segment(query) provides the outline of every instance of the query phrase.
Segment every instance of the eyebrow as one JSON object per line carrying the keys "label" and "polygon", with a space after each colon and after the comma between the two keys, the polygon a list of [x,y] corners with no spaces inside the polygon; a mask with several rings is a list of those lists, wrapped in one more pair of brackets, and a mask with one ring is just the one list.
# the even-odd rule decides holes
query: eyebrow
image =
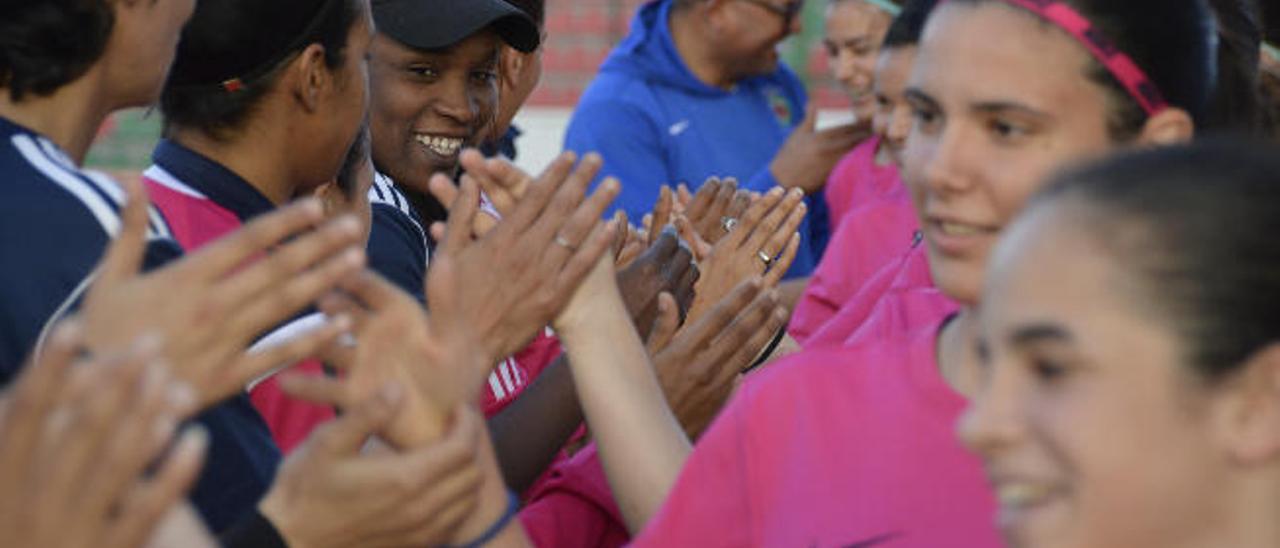
{"label": "eyebrow", "polygon": [[1066,329],[1058,325],[1045,323],[1022,326],[1013,329],[1008,336],[1009,341],[1016,346],[1024,346],[1044,342],[1074,342],[1074,336]]}
{"label": "eyebrow", "polygon": [[869,43],[873,41],[872,36],[866,35],[868,36],[859,36],[844,40],[838,40],[824,39],[823,42],[829,45],[842,46],[848,47],[861,45]]}
{"label": "eyebrow", "polygon": [[938,102],[932,97],[917,87],[912,86],[907,88],[904,93],[905,98],[910,101],[925,103],[929,106],[935,108],[939,107]]}
{"label": "eyebrow", "polygon": [[994,101],[990,102],[983,102],[972,105],[970,109],[980,114],[984,114],[988,115],[1014,113],[1030,117],[1046,120],[1052,117],[1049,114],[1019,103],[1008,101]]}

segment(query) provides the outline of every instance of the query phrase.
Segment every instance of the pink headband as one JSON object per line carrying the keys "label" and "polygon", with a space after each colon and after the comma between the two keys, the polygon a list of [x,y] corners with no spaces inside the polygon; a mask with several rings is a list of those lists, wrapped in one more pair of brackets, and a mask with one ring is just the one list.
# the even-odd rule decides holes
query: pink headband
{"label": "pink headband", "polygon": [[1000,0],[1006,3],[1022,7],[1070,34],[1092,54],[1126,90],[1148,115],[1152,116],[1166,109],[1168,105],[1156,85],[1136,63],[1097,30],[1089,20],[1067,4],[1054,0]]}

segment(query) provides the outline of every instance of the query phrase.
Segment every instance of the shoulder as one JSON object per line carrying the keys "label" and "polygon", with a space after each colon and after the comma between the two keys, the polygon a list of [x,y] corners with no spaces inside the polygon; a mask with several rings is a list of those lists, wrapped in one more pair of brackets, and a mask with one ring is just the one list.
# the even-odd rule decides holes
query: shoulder
{"label": "shoulder", "polygon": [[[631,123],[642,120],[655,120],[661,106],[651,86],[643,80],[633,77],[606,78],[602,76],[589,87],[574,110],[570,126],[586,123],[606,123],[610,124]],[[620,125],[621,129],[636,130]]]}
{"label": "shoulder", "polygon": [[428,237],[425,224],[410,203],[408,199],[395,185],[389,178],[381,174],[377,174],[368,194],[368,198],[372,206],[372,214],[375,227],[380,224],[399,226],[421,241],[422,247],[425,251],[427,246],[426,242]]}
{"label": "shoulder", "polygon": [[805,350],[781,360],[747,379],[741,390],[742,395],[754,404],[747,407],[800,410],[806,409],[818,402],[834,402],[847,401],[847,395],[872,388],[870,380],[876,378],[881,370],[906,359],[910,341],[908,337],[889,337],[883,340],[868,341],[848,346],[821,346]]}

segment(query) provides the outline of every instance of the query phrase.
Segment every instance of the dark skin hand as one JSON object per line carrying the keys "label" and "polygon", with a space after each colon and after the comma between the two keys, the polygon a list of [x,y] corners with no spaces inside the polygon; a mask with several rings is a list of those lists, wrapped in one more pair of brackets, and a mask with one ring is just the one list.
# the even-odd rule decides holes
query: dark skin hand
{"label": "dark skin hand", "polygon": [[787,311],[779,303],[776,291],[764,289],[765,282],[758,276],[741,283],[709,312],[696,322],[676,331],[670,301],[665,305],[647,345],[660,383],[673,412],[691,439],[696,440],[706,429],[732,394],[739,374],[746,369],[787,321]]}
{"label": "dark skin hand", "polygon": [[[488,423],[501,470],[509,486],[518,492],[525,490],[543,473],[583,420],[582,414],[566,358],[562,356],[544,370],[508,407],[489,419]],[[655,243],[643,252],[624,270],[619,273],[618,280],[634,322],[644,334],[650,330],[658,313],[658,295],[665,292],[675,296],[681,319],[693,300],[693,287],[698,278],[698,271],[692,264],[690,252],[679,244],[679,239],[669,231],[659,231]],[[509,216],[536,179],[502,160],[486,160],[468,151],[462,155],[467,175],[486,191],[499,213]],[[441,202],[453,204],[458,197],[453,188],[437,184],[431,190]],[[476,234],[482,236],[495,228],[499,223],[476,224]],[[619,231],[626,228],[626,223],[619,223]],[[668,191],[667,204],[673,203]]]}
{"label": "dark skin hand", "polygon": [[682,319],[692,301],[694,285],[699,277],[698,269],[693,265],[691,252],[681,245],[673,230],[664,230],[650,248],[625,269],[617,274],[618,284],[628,310],[642,338],[647,338],[658,312],[658,295],[664,291],[675,296]]}
{"label": "dark skin hand", "polygon": [[[539,375],[533,382],[512,404],[488,421],[501,468],[509,486],[518,491],[526,490],[543,473],[584,419],[566,357],[562,355]],[[678,324],[692,300],[698,270],[692,265],[690,252],[679,244],[678,239],[668,230],[626,270],[618,274],[618,280],[633,321],[643,336],[647,336],[659,313],[659,294],[675,295],[674,322]]]}

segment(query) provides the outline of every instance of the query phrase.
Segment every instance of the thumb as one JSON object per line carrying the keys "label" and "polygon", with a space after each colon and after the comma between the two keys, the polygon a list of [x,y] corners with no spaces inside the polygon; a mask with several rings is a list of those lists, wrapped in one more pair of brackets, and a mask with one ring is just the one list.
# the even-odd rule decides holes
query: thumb
{"label": "thumb", "polygon": [[646,344],[646,349],[651,357],[663,350],[670,344],[679,326],[678,306],[673,295],[668,292],[661,292],[658,297],[658,312],[656,316]]}
{"label": "thumb", "polygon": [[388,383],[375,396],[352,406],[340,417],[320,427],[312,436],[311,440],[320,452],[333,455],[353,454],[359,451],[368,437],[384,429],[395,415],[403,398],[402,390],[398,384]]}
{"label": "thumb", "polygon": [[805,116],[800,126],[807,131],[812,132],[816,130],[817,114],[817,107],[811,103],[806,106]]}

